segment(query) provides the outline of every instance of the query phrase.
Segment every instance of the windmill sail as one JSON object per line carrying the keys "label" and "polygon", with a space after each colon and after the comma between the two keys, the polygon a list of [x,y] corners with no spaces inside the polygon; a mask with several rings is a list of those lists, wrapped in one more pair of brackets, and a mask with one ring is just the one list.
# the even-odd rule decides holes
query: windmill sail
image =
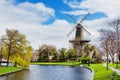
{"label": "windmill sail", "polygon": [[[78,39],[78,35],[80,39],[83,39],[83,28],[85,32],[86,31],[89,35],[91,33],[87,31],[81,24],[90,14],[89,12],[88,14],[86,14],[80,22],[81,23],[76,24],[78,25],[74,27],[67,35],[67,38],[76,28],[76,36]],[[72,17],[69,15],[68,16],[76,23],[76,20]],[[81,27],[82,28],[77,28],[77,27]]]}

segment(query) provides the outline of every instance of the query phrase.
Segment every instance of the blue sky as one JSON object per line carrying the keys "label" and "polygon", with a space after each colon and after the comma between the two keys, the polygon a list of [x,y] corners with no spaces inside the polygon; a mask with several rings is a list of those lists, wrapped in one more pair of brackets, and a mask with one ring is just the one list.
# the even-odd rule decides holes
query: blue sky
{"label": "blue sky", "polygon": [[66,37],[66,35],[76,24],[66,15],[71,15],[78,23],[89,11],[90,15],[88,17],[82,24],[92,35],[89,36],[89,35],[85,33],[85,39],[88,39],[92,41],[90,43],[94,45],[98,45],[99,43],[99,34],[98,30],[105,27],[107,24],[109,22],[115,19],[120,17],[119,7],[120,3],[120,0],[113,0],[115,1],[107,0],[1,0],[0,3],[0,24],[1,27],[0,32],[0,37],[5,34],[5,32],[6,28],[13,29],[18,29],[21,33],[25,34],[31,45],[36,49],[43,44],[55,45],[58,48],[64,47],[68,48],[70,47],[69,40],[74,38],[75,32],[75,31],[68,37]]}
{"label": "blue sky", "polygon": [[[62,11],[68,11],[72,9],[68,6],[64,4],[62,0],[51,0],[53,1],[49,0],[26,0],[32,3],[36,3],[40,2],[44,3],[46,7],[49,7],[54,9],[55,11],[55,16],[53,17],[49,20],[44,22],[43,24],[48,24],[52,23],[55,19],[67,19],[65,20],[69,21],[69,19],[66,14],[62,13]],[[17,2],[19,3],[20,2],[25,2],[25,0],[18,0]]]}
{"label": "blue sky", "polygon": [[[68,19],[67,18],[67,14],[66,16],[63,12],[62,14],[62,11],[67,11],[71,10],[71,8],[65,4],[64,5],[63,0],[51,0],[53,1],[49,0],[16,0],[17,3],[20,4],[18,3],[23,3],[27,1],[28,2],[36,4],[37,3],[41,3],[45,4],[46,7],[49,7],[54,9],[55,11],[55,17],[52,17],[52,19],[44,23],[48,23],[46,24],[51,23],[52,23],[54,19],[55,20],[57,18],[63,19],[70,20]],[[52,20],[52,21],[51,22],[51,20]]]}
{"label": "blue sky", "polygon": [[[71,23],[75,23],[67,16],[67,14],[61,12],[68,11],[74,10],[73,9],[69,7],[69,6],[64,3],[64,0],[51,0],[53,1],[49,0],[16,0],[15,4],[16,3],[19,4],[20,3],[29,2],[34,4],[38,3],[42,3],[45,4],[46,7],[49,7],[54,9],[55,11],[55,17],[53,17],[49,20],[43,23],[45,24],[49,24],[53,22],[56,18],[60,19],[64,19]],[[100,12],[93,14],[88,17],[87,20],[91,20],[100,18],[105,17],[105,14]],[[82,17],[80,18],[85,17],[83,16],[87,14],[73,15],[71,14],[72,18],[73,17],[76,21],[78,17]],[[78,0],[80,2],[83,0]]]}

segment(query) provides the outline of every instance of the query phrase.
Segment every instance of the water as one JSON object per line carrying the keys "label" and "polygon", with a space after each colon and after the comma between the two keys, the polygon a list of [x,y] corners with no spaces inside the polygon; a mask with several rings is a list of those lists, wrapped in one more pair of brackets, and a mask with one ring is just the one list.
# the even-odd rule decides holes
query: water
{"label": "water", "polygon": [[45,66],[35,65],[31,65],[30,68],[30,70],[27,70],[19,72],[5,76],[0,77],[0,80],[90,80],[91,76],[92,75],[90,70],[86,68],[82,67],[76,67],[60,66]]}

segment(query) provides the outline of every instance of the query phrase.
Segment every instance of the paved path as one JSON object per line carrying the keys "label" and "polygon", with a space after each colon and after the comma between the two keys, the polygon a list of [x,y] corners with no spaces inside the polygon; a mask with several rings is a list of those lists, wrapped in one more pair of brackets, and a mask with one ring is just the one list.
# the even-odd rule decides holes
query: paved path
{"label": "paved path", "polygon": [[[109,66],[110,69],[114,71],[120,76],[120,70],[114,68]],[[102,65],[106,67],[106,64],[104,64]]]}

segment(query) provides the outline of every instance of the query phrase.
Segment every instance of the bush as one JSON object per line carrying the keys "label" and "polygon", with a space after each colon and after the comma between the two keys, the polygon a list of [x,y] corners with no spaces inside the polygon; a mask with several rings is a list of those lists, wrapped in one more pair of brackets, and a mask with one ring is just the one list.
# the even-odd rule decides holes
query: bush
{"label": "bush", "polygon": [[82,64],[86,64],[90,63],[91,58],[88,56],[89,57],[84,57],[80,58],[80,60]]}

